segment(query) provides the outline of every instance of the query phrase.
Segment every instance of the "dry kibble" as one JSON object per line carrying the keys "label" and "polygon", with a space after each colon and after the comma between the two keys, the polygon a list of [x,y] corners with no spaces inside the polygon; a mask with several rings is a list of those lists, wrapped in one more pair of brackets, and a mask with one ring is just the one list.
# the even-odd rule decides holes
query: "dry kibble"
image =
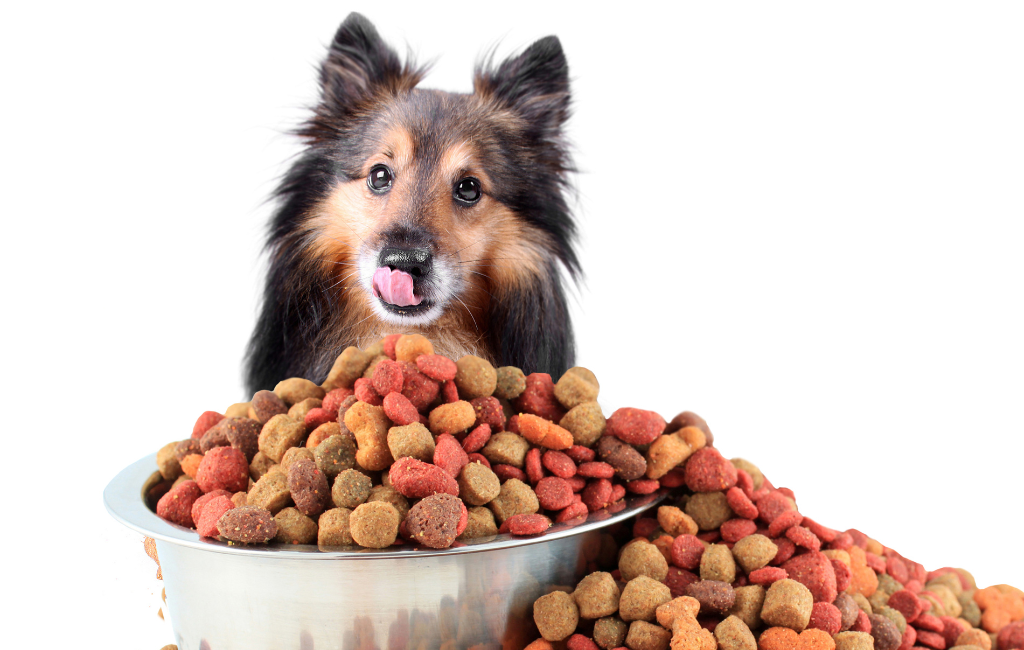
{"label": "dry kibble", "polygon": [[282,457],[280,464],[287,471],[297,460],[307,460],[315,462],[315,457],[312,451],[305,447],[293,447],[288,449]]}
{"label": "dry kibble", "polygon": [[248,505],[246,492],[241,491],[232,495],[231,499],[235,507],[243,506]]}
{"label": "dry kibble", "polygon": [[658,509],[657,520],[661,528],[672,537],[676,537],[680,535],[695,535],[699,532],[699,528],[694,519],[675,506],[660,506]]}
{"label": "dry kibble", "polygon": [[752,534],[744,537],[734,544],[732,553],[736,561],[746,573],[765,567],[777,555],[778,547],[767,537],[760,534]]}
{"label": "dry kibble", "polygon": [[733,615],[741,620],[752,630],[758,629],[761,624],[760,613],[764,602],[765,588],[759,585],[748,585],[734,588],[734,603],[728,614]]}
{"label": "dry kibble", "polygon": [[659,624],[667,629],[672,629],[675,619],[681,616],[694,618],[698,615],[700,607],[700,602],[690,596],[680,596],[658,607],[656,611],[656,618]]}
{"label": "dry kibble", "polygon": [[275,541],[288,544],[310,544],[317,540],[318,527],[315,521],[295,508],[288,507],[283,509],[274,516],[278,529]]}
{"label": "dry kibble", "polygon": [[647,464],[643,455],[632,446],[613,436],[603,436],[597,444],[596,450],[600,459],[613,467],[618,478],[624,481],[629,481],[638,479],[645,475]]}
{"label": "dry kibble", "polygon": [[493,366],[486,360],[472,355],[468,355],[461,358],[456,362],[457,370],[454,380],[461,398],[468,401],[481,397],[491,396],[495,392],[497,381],[497,373]]}
{"label": "dry kibble", "polygon": [[520,468],[524,466],[526,453],[529,449],[529,444],[523,437],[511,432],[500,432],[491,436],[488,442],[480,452],[485,458],[493,464],[505,464]]}
{"label": "dry kibble", "polygon": [[316,517],[320,515],[330,502],[330,491],[326,477],[316,466],[315,462],[310,459],[302,458],[294,462],[288,469],[288,488],[297,509],[307,516]]}
{"label": "dry kibble", "polygon": [[517,398],[525,390],[526,386],[525,375],[521,369],[511,366],[501,367],[496,369],[496,383],[493,395],[501,399],[510,400]]}
{"label": "dry kibble", "polygon": [[730,615],[715,627],[714,634],[717,641],[719,650],[757,650],[757,642],[749,627],[739,617]]}
{"label": "dry kibble", "polygon": [[432,462],[435,448],[435,441],[429,430],[422,423],[416,422],[408,425],[391,427],[388,432],[387,437],[388,446],[393,458],[397,460],[404,457],[411,457],[426,462]]}
{"label": "dry kibble", "polygon": [[700,567],[700,576],[702,580],[708,580],[732,583],[736,577],[736,564],[731,550],[724,544],[712,544],[706,549],[701,558]]}
{"label": "dry kibble", "polygon": [[481,463],[469,463],[463,467],[457,478],[459,486],[459,495],[467,505],[482,506],[488,503],[499,495],[501,487],[500,481],[494,472]]}
{"label": "dry kibble", "polygon": [[555,397],[565,408],[570,410],[576,406],[586,402],[591,402],[597,399],[599,391],[599,383],[593,372],[583,367],[574,367],[567,370],[555,385],[554,390]]}
{"label": "dry kibble", "polygon": [[288,407],[277,395],[270,391],[262,390],[254,394],[249,408],[248,417],[256,420],[263,424],[267,423],[270,419],[276,415],[282,415],[287,413]]}
{"label": "dry kibble", "polygon": [[263,426],[258,439],[259,451],[276,463],[280,463],[287,450],[300,444],[306,436],[306,429],[304,423],[294,419],[284,414],[277,414],[270,418]]}
{"label": "dry kibble", "polygon": [[274,538],[277,533],[277,524],[270,512],[262,508],[251,506],[242,506],[244,507],[233,508],[224,513],[218,521],[216,526],[222,537],[230,541],[245,544],[254,544],[265,543]]}
{"label": "dry kibble", "polygon": [[694,451],[682,438],[676,435],[661,435],[650,446],[647,452],[647,467],[646,474],[648,478],[655,479],[660,478],[687,459]]}
{"label": "dry kibble", "polygon": [[512,516],[519,514],[530,514],[537,513],[540,508],[536,495],[530,487],[518,479],[512,478],[501,485],[499,495],[490,501],[488,505],[499,525]]}
{"label": "dry kibble", "polygon": [[795,580],[783,579],[773,583],[766,593],[761,612],[761,618],[768,625],[772,626],[787,627],[799,633],[807,627],[813,606],[813,596],[808,588]]}
{"label": "dry kibble", "polygon": [[257,481],[269,471],[276,463],[262,452],[257,452],[249,465],[249,475],[252,480]]}
{"label": "dry kibble", "polygon": [[647,576],[658,581],[664,580],[668,573],[668,563],[659,549],[653,544],[645,540],[638,540],[630,543],[623,550],[619,560],[618,566],[622,580],[628,582],[639,576]]}
{"label": "dry kibble", "polygon": [[242,403],[235,403],[228,407],[224,412],[224,416],[227,418],[242,418],[247,417],[251,404],[250,402],[246,402]]}
{"label": "dry kibble", "polygon": [[594,572],[583,578],[573,592],[573,596],[579,609],[580,617],[586,619],[595,619],[613,615],[618,611],[620,592],[619,588],[611,574],[606,572]]}
{"label": "dry kibble", "polygon": [[568,430],[572,435],[574,444],[586,447],[590,447],[603,436],[606,425],[606,420],[602,413],[600,405],[595,401],[581,403],[571,409],[559,420],[559,425]]}
{"label": "dry kibble", "polygon": [[404,520],[409,538],[418,543],[431,548],[449,548],[457,537],[457,528],[464,506],[457,497],[446,493],[439,493],[423,498],[411,507]]}
{"label": "dry kibble", "polygon": [[704,492],[691,495],[686,504],[684,510],[697,524],[701,530],[714,530],[733,517],[733,513],[728,504],[726,496],[723,492]]}
{"label": "dry kibble", "polygon": [[398,530],[401,517],[397,509],[392,505],[384,501],[374,501],[362,504],[353,510],[349,518],[350,533],[354,541],[361,546],[369,548],[385,548],[393,544],[398,534]]}
{"label": "dry kibble", "polygon": [[157,453],[156,460],[158,469],[162,477],[166,480],[172,480],[177,478],[183,474],[181,466],[175,452],[179,443],[177,442],[171,442],[160,449]]}
{"label": "dry kibble", "polygon": [[458,434],[470,428],[476,422],[476,413],[472,405],[468,401],[461,400],[454,402],[440,405],[434,408],[428,416],[430,432],[436,435],[447,433],[452,434]]}
{"label": "dry kibble", "polygon": [[305,421],[306,416],[313,408],[321,408],[323,400],[311,397],[300,401],[291,405],[287,412],[288,416],[300,421]]}
{"label": "dry kibble", "polygon": [[396,360],[400,362],[404,361],[415,362],[416,358],[423,354],[434,354],[434,350],[430,341],[425,337],[419,334],[407,334],[399,337],[395,345]]}
{"label": "dry kibble", "polygon": [[338,387],[351,388],[356,379],[361,377],[374,355],[366,353],[351,345],[344,350],[336,360],[323,385],[324,391],[330,391]]}
{"label": "dry kibble", "polygon": [[539,598],[534,602],[533,611],[534,620],[543,639],[550,641],[561,641],[567,638],[575,632],[579,617],[579,612],[573,597],[563,591],[554,591]]}
{"label": "dry kibble", "polygon": [[764,480],[764,476],[757,466],[747,460],[740,458],[733,458],[730,461],[737,470],[741,469],[747,472],[753,480],[753,488],[756,490],[762,487]]}
{"label": "dry kibble", "polygon": [[631,650],[668,650],[672,635],[671,631],[645,621],[636,620],[631,623],[625,640],[626,646]]}
{"label": "dry kibble", "polygon": [[604,650],[612,650],[623,645],[628,629],[628,625],[618,617],[604,617],[595,622],[593,636],[595,643]]}
{"label": "dry kibble", "polygon": [[345,508],[333,508],[322,513],[318,520],[318,531],[317,542],[320,547],[350,546],[355,544],[350,532],[350,517],[352,510]]}
{"label": "dry kibble", "polygon": [[292,503],[287,476],[282,470],[277,472],[269,472],[260,478],[250,490],[247,496],[247,505],[255,506],[263,508],[274,514]]}
{"label": "dry kibble", "polygon": [[870,634],[862,632],[853,632],[848,631],[844,632],[840,632],[832,637],[836,645],[836,650],[874,650],[874,640]]}
{"label": "dry kibble", "polygon": [[370,478],[354,469],[346,469],[336,476],[331,491],[332,501],[336,507],[353,509],[367,500],[372,488],[372,483]]}
{"label": "dry kibble", "polygon": [[332,479],[336,477],[341,473],[355,467],[357,449],[354,437],[350,435],[336,435],[328,438],[315,447],[313,451],[315,461],[318,468],[328,477]]}
{"label": "dry kibble", "polygon": [[387,440],[387,435],[391,425],[382,408],[363,402],[357,402],[346,411],[344,418],[345,425],[354,434],[358,448],[355,457],[357,462],[362,468],[372,471],[380,471],[390,466],[394,460],[388,447]]}
{"label": "dry kibble", "polygon": [[483,507],[469,507],[468,512],[467,525],[463,532],[457,539],[462,540],[466,540],[492,536],[497,535],[498,529],[494,519],[493,513],[487,508]]}
{"label": "dry kibble", "polygon": [[378,501],[385,502],[393,506],[398,512],[401,518],[404,519],[410,508],[409,500],[392,486],[379,485],[371,488],[370,493],[366,500],[367,503]]}
{"label": "dry kibble", "polygon": [[671,591],[668,586],[645,575],[641,575],[628,581],[622,591],[619,602],[619,617],[626,622],[631,622],[637,620],[642,620],[650,622],[655,620],[657,608],[672,599]]}
{"label": "dry kibble", "polygon": [[693,597],[700,603],[701,612],[722,615],[728,612],[735,605],[735,591],[729,583],[711,580],[700,580],[689,585],[686,589],[686,595]]}
{"label": "dry kibble", "polygon": [[283,380],[276,385],[273,392],[287,405],[294,405],[311,398],[315,399],[322,400],[326,394],[325,390],[313,382],[303,378],[296,377]]}

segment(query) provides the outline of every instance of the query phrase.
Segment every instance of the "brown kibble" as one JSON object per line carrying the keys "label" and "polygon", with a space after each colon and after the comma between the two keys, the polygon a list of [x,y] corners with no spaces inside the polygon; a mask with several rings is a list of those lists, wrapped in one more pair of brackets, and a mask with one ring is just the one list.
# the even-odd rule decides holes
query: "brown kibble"
{"label": "brown kibble", "polygon": [[287,415],[292,418],[304,422],[307,414],[314,408],[321,408],[322,404],[322,399],[310,397],[294,404],[287,410]]}
{"label": "brown kibble", "polygon": [[300,444],[305,437],[306,431],[304,423],[291,418],[284,414],[277,414],[268,420],[263,426],[258,439],[259,450],[276,463],[280,463],[284,454],[287,450]]}
{"label": "brown kibble", "polygon": [[536,495],[530,487],[518,479],[512,478],[502,484],[498,496],[491,500],[488,506],[494,515],[496,520],[499,525],[512,516],[519,514],[533,514],[539,512],[539,504]]}
{"label": "brown kibble", "polygon": [[668,564],[664,556],[655,545],[643,539],[631,541],[623,550],[618,562],[618,566],[622,580],[628,582],[641,575],[647,576],[658,581],[663,581],[668,573]]}
{"label": "brown kibble", "polygon": [[640,452],[630,445],[613,436],[603,436],[597,444],[596,450],[599,458],[613,467],[617,477],[624,481],[628,481],[641,478],[646,472],[646,460]]}
{"label": "brown kibble", "polygon": [[758,467],[752,463],[742,458],[734,458],[730,461],[737,470],[741,469],[747,472],[753,480],[753,486],[755,490],[759,489],[762,487],[764,480],[764,476]]}
{"label": "brown kibble", "polygon": [[619,614],[622,620],[626,622],[641,620],[650,622],[655,620],[657,607],[672,600],[671,592],[668,586],[646,575],[641,575],[628,581],[622,591],[619,601]]}
{"label": "brown kibble", "polygon": [[372,488],[366,502],[382,501],[391,504],[398,512],[401,518],[404,519],[410,508],[409,500],[396,489],[392,486],[379,485]]}
{"label": "brown kibble", "polygon": [[737,616],[728,616],[715,627],[714,634],[717,641],[719,650],[757,650],[757,642],[749,627]]}
{"label": "brown kibble", "polygon": [[700,564],[700,576],[702,580],[719,581],[732,584],[736,578],[736,564],[731,550],[724,544],[711,544],[703,553]]}
{"label": "brown kibble", "polygon": [[760,585],[748,585],[734,588],[734,604],[728,613],[742,620],[747,627],[752,630],[758,629],[761,623],[760,614],[763,604],[765,593],[764,587]]}
{"label": "brown kibble", "polygon": [[323,551],[325,547],[350,546],[355,544],[350,531],[350,518],[352,511],[346,508],[333,508],[322,513],[318,520],[318,531],[317,542]]}
{"label": "brown kibble", "polygon": [[241,418],[248,417],[248,413],[251,406],[251,402],[246,402],[242,403],[237,403],[233,404],[226,409],[225,408],[224,414],[225,418]]}
{"label": "brown kibble", "polygon": [[694,519],[675,506],[660,506],[658,509],[657,518],[659,525],[663,530],[674,538],[680,535],[695,535],[699,532],[699,528]]}
{"label": "brown kibble", "polygon": [[417,422],[404,426],[394,426],[389,429],[387,436],[388,447],[394,460],[406,457],[412,457],[424,462],[432,462],[435,448],[435,441],[429,430],[422,423]]}
{"label": "brown kibble", "polygon": [[604,650],[611,650],[621,647],[624,643],[628,628],[627,624],[618,617],[604,617],[595,622],[593,636],[595,643]]}
{"label": "brown kibble", "polygon": [[362,377],[368,380],[372,378],[379,363],[390,358],[383,354],[372,355],[369,363],[363,372]]}
{"label": "brown kibble", "polygon": [[288,544],[311,544],[317,539],[318,527],[316,522],[296,509],[290,507],[283,509],[274,516],[278,526],[278,532],[274,539],[275,541]]}
{"label": "brown kibble", "polygon": [[751,534],[742,538],[733,545],[732,553],[735,559],[746,573],[765,567],[774,558],[778,551],[778,547],[766,536],[759,534]]}
{"label": "brown kibble", "polygon": [[217,528],[221,536],[233,542],[245,544],[254,544],[265,543],[274,538],[278,531],[277,524],[271,513],[264,509],[250,505],[231,509],[224,513],[217,523]]}
{"label": "brown kibble", "polygon": [[346,469],[336,476],[331,491],[331,497],[335,506],[342,508],[353,509],[367,500],[371,492],[372,483],[369,477],[353,469]]}
{"label": "brown kibble", "polygon": [[647,622],[638,620],[631,622],[625,641],[627,647],[631,650],[668,650],[672,634],[669,630]]}
{"label": "brown kibble", "polygon": [[313,452],[316,465],[327,476],[333,479],[344,471],[355,467],[357,449],[354,437],[349,435],[337,435],[328,438],[314,448]]}
{"label": "brown kibble", "polygon": [[683,427],[673,434],[683,440],[693,451],[697,451],[707,446],[706,434],[700,429],[696,427]]}
{"label": "brown kibble", "polygon": [[847,631],[845,632],[840,632],[833,636],[836,646],[836,650],[874,650],[874,639],[870,634],[863,632],[853,632]]}
{"label": "brown kibble", "polygon": [[276,415],[283,415],[287,413],[288,407],[277,395],[270,391],[266,390],[261,390],[254,394],[249,408],[248,417],[258,421],[262,424],[267,423],[270,419]]}
{"label": "brown kibble", "polygon": [[183,474],[180,463],[176,456],[175,452],[179,442],[171,442],[164,446],[157,452],[156,459],[158,469],[162,477],[166,480],[172,480],[177,478]]}
{"label": "brown kibble", "polygon": [[297,509],[304,514],[311,517],[318,517],[330,503],[330,491],[326,477],[317,467],[312,459],[300,458],[287,468],[288,474],[288,488]]}
{"label": "brown kibble", "polygon": [[567,638],[575,632],[579,619],[578,607],[572,597],[563,591],[554,591],[539,598],[534,602],[533,611],[534,620],[541,635],[546,641],[561,641]]}
{"label": "brown kibble", "polygon": [[686,460],[694,451],[680,436],[669,434],[671,435],[662,435],[655,439],[647,451],[647,467],[646,474],[648,478],[657,479],[663,476]]}
{"label": "brown kibble", "polygon": [[766,593],[761,613],[761,617],[764,622],[771,626],[787,627],[799,633],[804,630],[809,622],[813,604],[813,597],[809,589],[801,583],[791,579],[783,579],[773,583]]}
{"label": "brown kibble", "polygon": [[305,447],[292,447],[287,450],[282,457],[280,464],[287,471],[297,460],[306,460],[315,461],[315,457],[312,450]]}
{"label": "brown kibble", "polygon": [[701,613],[722,615],[729,611],[735,604],[735,591],[729,583],[711,580],[701,580],[686,587],[686,595],[693,597],[700,603]]}
{"label": "brown kibble", "polygon": [[525,390],[526,386],[525,375],[522,370],[516,367],[508,366],[496,368],[496,383],[493,395],[501,399],[510,400],[517,398]]}
{"label": "brown kibble", "polygon": [[295,377],[283,380],[276,385],[273,392],[287,405],[291,406],[310,398],[322,400],[326,394],[325,390],[308,379]]}
{"label": "brown kibble", "polygon": [[455,402],[439,405],[432,410],[428,417],[430,431],[437,436],[446,433],[453,434],[458,434],[473,426],[476,420],[476,413],[471,403],[462,399]]}
{"label": "brown kibble", "polygon": [[305,444],[307,448],[314,449],[331,437],[342,435],[343,433],[342,425],[337,422],[327,422],[319,426],[310,433]]}
{"label": "brown kibble", "polygon": [[368,548],[385,548],[391,545],[397,537],[399,524],[401,520],[398,510],[391,504],[383,501],[372,501],[360,505],[353,510],[349,518],[350,533],[355,543]]}
{"label": "brown kibble", "polygon": [[700,530],[715,530],[734,516],[732,511],[728,504],[726,496],[723,492],[705,492],[692,494],[685,505],[685,511],[697,524]]}
{"label": "brown kibble", "polygon": [[362,468],[372,471],[379,471],[388,467],[394,462],[387,444],[387,434],[392,424],[385,414],[382,407],[374,406],[364,402],[357,402],[346,411],[344,421],[347,428],[352,432],[355,437],[358,447],[355,457],[357,462]]}
{"label": "brown kibble", "polygon": [[497,385],[497,372],[489,362],[482,358],[470,355],[465,355],[456,362],[457,370],[454,380],[461,398],[468,401],[482,397],[487,397],[493,395]]}
{"label": "brown kibble", "polygon": [[269,472],[262,476],[251,489],[247,496],[247,505],[257,506],[275,514],[285,507],[292,504],[291,495],[288,486],[287,475],[282,471]]}
{"label": "brown kibble", "polygon": [[606,420],[602,413],[600,405],[595,401],[582,403],[572,408],[561,419],[558,424],[570,432],[576,445],[590,447],[603,436],[606,425]]}
{"label": "brown kibble", "polygon": [[352,388],[356,379],[360,378],[374,355],[365,353],[354,346],[350,346],[343,351],[336,360],[322,387],[327,392],[339,387]]}
{"label": "brown kibble", "polygon": [[468,516],[466,528],[463,532],[457,539],[462,540],[466,540],[492,536],[497,535],[498,529],[494,519],[493,513],[487,508],[483,507],[470,507],[468,510]]}
{"label": "brown kibble", "polygon": [[396,360],[400,362],[406,361],[411,362],[415,362],[416,358],[423,354],[434,354],[433,346],[427,338],[419,334],[407,334],[399,337],[396,343],[395,348]]}
{"label": "brown kibble", "polygon": [[247,492],[241,491],[232,495],[231,500],[235,507],[238,507],[248,505]]}
{"label": "brown kibble", "polygon": [[464,505],[458,497],[445,493],[437,493],[422,499],[412,506],[404,520],[409,538],[429,548],[449,548],[456,539],[458,526]]}
{"label": "brown kibble", "polygon": [[594,619],[614,615],[618,610],[620,591],[614,579],[610,573],[598,571],[587,575],[580,581],[572,595],[578,607],[581,619]]}
{"label": "brown kibble", "polygon": [[695,618],[699,614],[700,604],[695,598],[687,596],[682,596],[673,599],[657,608],[656,613],[656,619],[661,626],[667,629],[672,629],[675,619],[680,616]]}
{"label": "brown kibble", "polygon": [[983,650],[992,650],[992,641],[988,634],[982,630],[973,627],[966,630],[959,635],[955,641],[955,646],[966,646],[973,645],[977,646]]}
{"label": "brown kibble", "polygon": [[529,449],[529,443],[520,435],[507,431],[493,434],[480,453],[493,464],[507,464],[521,469],[524,465],[526,455]]}
{"label": "brown kibble", "polygon": [[457,478],[459,486],[459,495],[467,505],[478,506],[483,506],[499,495],[501,487],[500,481],[494,472],[481,463],[469,463],[462,468]]}
{"label": "brown kibble", "polygon": [[554,390],[555,397],[565,408],[569,410],[583,403],[596,401],[599,391],[599,383],[593,372],[583,367],[572,367],[565,372],[555,385]]}
{"label": "brown kibble", "polygon": [[262,452],[257,452],[249,465],[249,475],[252,480],[257,481],[265,475],[276,463]]}

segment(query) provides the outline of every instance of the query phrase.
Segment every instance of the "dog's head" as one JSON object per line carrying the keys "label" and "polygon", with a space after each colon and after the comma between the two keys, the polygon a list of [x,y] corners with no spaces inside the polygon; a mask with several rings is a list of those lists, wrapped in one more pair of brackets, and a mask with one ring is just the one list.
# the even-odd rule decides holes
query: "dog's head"
{"label": "dog's head", "polygon": [[[351,14],[337,31],[320,71],[321,96],[312,118],[299,130],[308,147],[279,190],[282,205],[273,222],[271,236],[271,276],[265,299],[281,308],[281,288],[302,274],[305,288],[292,288],[294,323],[277,326],[304,335],[324,356],[312,363],[322,372],[342,345],[367,343],[388,332],[421,331],[436,339],[455,341],[451,347],[519,365],[544,366],[554,347],[567,348],[555,366],[572,357],[571,342],[563,340],[569,326],[558,271],[559,263],[575,275],[579,265],[572,247],[574,228],[563,194],[570,165],[561,131],[569,109],[569,71],[558,39],[548,36],[498,65],[489,60],[478,66],[471,95],[417,88],[424,70],[401,60],[363,16]],[[545,337],[528,331],[542,325],[552,332]]]}

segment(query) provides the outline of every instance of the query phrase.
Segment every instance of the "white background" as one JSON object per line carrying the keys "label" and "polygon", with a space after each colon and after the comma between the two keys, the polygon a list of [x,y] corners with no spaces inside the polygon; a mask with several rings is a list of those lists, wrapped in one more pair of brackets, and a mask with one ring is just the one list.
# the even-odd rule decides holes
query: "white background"
{"label": "white background", "polygon": [[795,490],[802,512],[836,528],[857,527],[928,567],[965,566],[984,584],[1024,584],[1020,557],[1024,306],[1024,187],[1024,12],[1016,3],[721,3],[664,8],[649,2],[608,9],[552,3],[325,3],[294,5],[23,3],[0,19],[2,170],[3,371],[9,495],[3,543],[4,590],[19,597],[4,632],[28,645],[158,649],[172,638],[155,614],[153,569],[137,538],[103,511],[100,491],[121,467],[190,432],[197,414],[243,400],[239,366],[255,313],[264,263],[260,255],[270,191],[297,147],[288,134],[315,98],[315,69],[337,25],[353,8],[364,12],[402,52],[407,44],[423,59],[439,58],[425,85],[468,92],[473,61],[495,42],[502,56],[552,32],[561,38],[574,76],[575,115],[567,130],[575,145],[584,283],[573,300],[580,362],[598,373],[606,414],[625,404],[657,410],[667,418],[686,408],[706,416],[724,453],[757,462],[775,483]]}

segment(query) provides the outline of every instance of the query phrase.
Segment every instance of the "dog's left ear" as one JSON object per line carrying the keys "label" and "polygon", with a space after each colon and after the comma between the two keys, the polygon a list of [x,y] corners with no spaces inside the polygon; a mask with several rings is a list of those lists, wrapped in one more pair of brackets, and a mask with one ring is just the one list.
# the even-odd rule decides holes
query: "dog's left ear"
{"label": "dog's left ear", "polygon": [[488,62],[478,67],[473,85],[477,94],[492,98],[521,115],[530,125],[547,130],[558,130],[568,117],[570,100],[568,65],[559,40],[556,36],[548,36],[535,42],[519,55],[508,58],[495,69]]}

